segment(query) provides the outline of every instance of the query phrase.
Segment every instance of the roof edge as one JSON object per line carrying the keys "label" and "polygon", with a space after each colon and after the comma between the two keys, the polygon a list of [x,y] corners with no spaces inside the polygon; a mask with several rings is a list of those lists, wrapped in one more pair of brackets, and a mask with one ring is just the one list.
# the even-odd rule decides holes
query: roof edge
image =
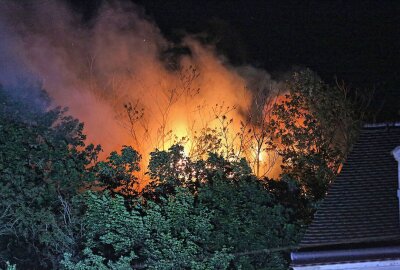
{"label": "roof edge", "polygon": [[316,251],[297,251],[291,253],[292,266],[322,265],[326,264],[347,262],[358,261],[400,258],[400,245],[394,246],[375,247],[367,248],[345,249],[338,250]]}
{"label": "roof edge", "polygon": [[319,250],[326,250],[345,249],[349,249],[365,247],[371,247],[395,245],[400,245],[400,231],[398,235],[390,235],[374,237],[349,238],[339,241],[333,241],[322,243],[303,243],[299,245],[298,250],[306,251]]}
{"label": "roof edge", "polygon": [[385,122],[381,123],[365,123],[363,126],[363,128],[371,129],[376,128],[381,128],[396,127],[400,127],[400,122]]}

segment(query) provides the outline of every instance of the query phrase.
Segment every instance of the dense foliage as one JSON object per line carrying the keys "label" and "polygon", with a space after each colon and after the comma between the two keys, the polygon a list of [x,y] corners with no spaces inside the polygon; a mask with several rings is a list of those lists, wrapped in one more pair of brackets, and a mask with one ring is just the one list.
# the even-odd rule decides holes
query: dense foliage
{"label": "dense foliage", "polygon": [[109,193],[99,194],[89,193],[87,197],[88,210],[85,216],[86,229],[85,242],[85,248],[79,256],[78,262],[74,263],[71,254],[66,254],[62,264],[66,269],[126,269],[135,268],[158,269],[226,269],[232,256],[227,253],[227,248],[218,251],[207,249],[207,242],[210,241],[212,226],[210,222],[210,213],[206,208],[194,205],[193,196],[183,189],[178,189],[176,195],[163,199],[160,205],[150,201],[145,205],[136,200],[133,210],[128,211],[121,196],[111,197]]}
{"label": "dense foliage", "polygon": [[[152,153],[147,173],[151,183],[139,192],[137,174],[140,170],[141,155],[131,147],[126,146],[103,161],[97,161],[100,146],[86,145],[82,123],[66,114],[66,110],[58,108],[49,109],[48,99],[44,91],[37,87],[22,89],[0,89],[0,266],[21,269],[288,269],[290,249],[296,244],[314,209],[313,204],[323,197],[349,147],[340,143],[338,125],[344,125],[346,131],[352,131],[356,123],[350,113],[349,104],[308,73],[296,74],[289,85],[290,91],[283,102],[275,106],[271,126],[275,128],[283,169],[282,180],[258,179],[253,173],[245,159],[227,159],[213,152],[194,160],[184,154],[183,147],[176,144],[166,151],[156,150]],[[342,122],[333,122],[340,112]]]}
{"label": "dense foliage", "polygon": [[83,126],[77,120],[65,115],[65,111],[57,109],[47,111],[42,105],[33,103],[33,90],[42,95],[42,90],[32,89],[29,95],[17,100],[3,90],[0,91],[0,229],[0,260],[13,262],[23,269],[30,269],[34,265],[41,268],[53,268],[57,266],[62,254],[75,249],[79,244],[82,232],[79,227],[80,207],[72,207],[80,197],[78,189],[93,180],[88,168],[99,150],[92,145],[85,147],[83,142],[85,137],[82,133]]}
{"label": "dense foliage", "polygon": [[[270,191],[266,187],[266,183],[255,178],[245,160],[230,162],[215,154],[210,154],[208,160],[193,162],[183,154],[183,147],[175,146],[168,151],[154,152],[150,165],[152,181],[145,195],[149,194],[156,197],[167,192],[174,192],[173,186],[180,186],[188,189],[196,196],[198,203],[212,210],[211,222],[213,228],[208,245],[215,250],[219,250],[229,247],[232,253],[238,254],[249,251],[259,251],[263,249],[291,246],[296,242],[296,234],[299,228],[295,221],[290,219],[293,214],[293,209],[283,207]],[[278,269],[287,267],[286,254],[279,252],[270,254],[249,254],[237,255],[232,261],[231,266],[238,269]],[[181,166],[170,166],[175,161]],[[164,174],[156,173],[163,170]],[[172,167],[172,171],[166,169]]]}
{"label": "dense foliage", "polygon": [[354,98],[349,97],[347,89],[338,85],[333,87],[324,83],[310,70],[306,70],[299,73],[295,73],[288,84],[289,92],[285,95],[283,100],[274,105],[273,113],[272,125],[278,140],[277,148],[282,160],[283,175],[297,181],[301,186],[304,195],[314,202],[320,200],[325,196],[328,186],[332,182],[351,147],[356,137],[362,119],[361,115],[366,108],[357,105],[359,111],[355,111],[356,105]]}

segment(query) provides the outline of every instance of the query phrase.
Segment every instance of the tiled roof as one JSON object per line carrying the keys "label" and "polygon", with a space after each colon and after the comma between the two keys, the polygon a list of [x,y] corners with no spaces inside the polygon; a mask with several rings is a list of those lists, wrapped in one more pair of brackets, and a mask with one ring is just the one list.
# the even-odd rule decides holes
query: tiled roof
{"label": "tiled roof", "polygon": [[398,181],[398,164],[391,153],[393,149],[400,145],[400,126],[382,127],[370,126],[362,130],[359,138],[343,167],[341,172],[329,190],[324,201],[315,215],[313,220],[300,244],[300,248],[306,248],[337,245],[342,244],[361,243],[379,241],[387,241],[393,239],[400,239],[399,214],[399,202],[397,197]]}

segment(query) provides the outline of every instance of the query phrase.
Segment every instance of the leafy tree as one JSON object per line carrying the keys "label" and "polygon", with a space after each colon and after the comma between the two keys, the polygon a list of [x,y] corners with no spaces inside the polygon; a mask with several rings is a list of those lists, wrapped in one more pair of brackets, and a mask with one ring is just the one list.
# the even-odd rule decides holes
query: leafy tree
{"label": "leafy tree", "polygon": [[[79,214],[81,209],[73,206],[79,201],[78,189],[84,184],[91,181],[93,177],[87,169],[96,157],[99,149],[91,145],[85,146],[84,142],[85,136],[82,132],[83,125],[76,120],[66,115],[66,111],[59,108],[48,110],[41,97],[46,95],[43,90],[32,87],[27,89],[18,90],[0,88],[0,225],[0,263],[7,261],[24,269],[38,269],[57,268],[62,254],[73,249],[78,245],[81,235]],[[17,97],[12,95],[17,92],[22,94]],[[35,91],[41,95],[32,96]]]}
{"label": "leafy tree", "polygon": [[160,203],[149,201],[145,204],[140,203],[138,199],[130,211],[125,207],[124,198],[119,196],[112,197],[109,193],[89,193],[87,199],[88,209],[85,216],[86,232],[85,248],[81,257],[66,254],[62,263],[65,269],[129,269],[133,268],[158,269],[226,269],[232,257],[223,248],[219,251],[209,250],[207,244],[210,240],[212,227],[210,223],[210,211],[201,206],[194,207],[194,196],[184,189],[178,189],[175,194],[162,199]]}
{"label": "leafy tree", "polygon": [[[130,261],[138,257],[134,250],[142,246],[144,241],[148,236],[143,224],[143,220],[140,214],[136,211],[128,212],[125,206],[124,198],[120,196],[111,197],[109,192],[103,193],[105,194],[88,192],[86,198],[87,210],[85,214],[85,247],[82,255],[82,259],[76,263],[73,263],[72,253],[66,253],[65,257],[62,263],[65,269],[112,269],[113,265],[119,265],[121,269],[129,269],[130,265]],[[75,257],[79,256],[75,254]]]}
{"label": "leafy tree", "polygon": [[357,135],[357,130],[361,123],[360,114],[354,111],[354,104],[341,87],[332,87],[324,83],[314,74],[310,70],[295,73],[288,84],[289,93],[285,95],[284,100],[274,105],[272,124],[276,131],[275,135],[278,141],[277,148],[282,158],[282,174],[300,183],[304,195],[313,201],[317,201],[323,198],[327,190],[327,186],[331,183]]}
{"label": "leafy tree", "polygon": [[120,154],[114,151],[110,155],[106,160],[98,162],[94,168],[94,172],[96,173],[96,179],[100,187],[100,188],[108,190],[111,194],[120,194],[131,198],[137,196],[138,179],[135,175],[140,169],[139,165],[141,158],[140,154],[130,146],[123,146]]}
{"label": "leafy tree", "polygon": [[287,252],[274,252],[270,254],[263,252],[252,255],[251,251],[259,251],[263,249],[291,246],[298,240],[298,231],[299,227],[297,219],[293,218],[294,212],[288,208],[284,208],[274,196],[259,179],[252,175],[251,170],[245,160],[229,162],[219,155],[210,153],[208,159],[204,161],[198,160],[194,162],[184,154],[182,146],[173,146],[167,151],[157,151],[152,153],[152,159],[149,166],[152,182],[144,195],[154,199],[161,194],[173,191],[174,185],[188,188],[200,204],[213,211],[210,221],[213,226],[210,239],[207,245],[214,250],[220,250],[226,247],[231,248],[232,252],[239,255],[233,261],[231,267],[238,269],[285,269],[288,265]]}
{"label": "leafy tree", "polygon": [[206,178],[205,171],[201,169],[204,168],[205,164],[203,160],[192,161],[191,158],[185,155],[183,146],[179,145],[173,145],[166,151],[161,151],[157,149],[150,154],[151,158],[149,164],[149,170],[150,182],[143,192],[143,196],[154,199],[167,194],[174,194],[176,187],[184,187],[189,189],[193,194]]}
{"label": "leafy tree", "polygon": [[[309,70],[295,75],[288,85],[289,92],[282,101],[248,119],[259,129],[248,130],[248,124],[243,124],[239,133],[230,136],[228,132],[233,120],[226,117],[223,108],[215,112],[221,128],[207,129],[196,135],[195,156],[186,156],[181,145],[174,145],[165,151],[157,150],[152,153],[147,174],[151,183],[140,193],[137,188],[141,157],[132,147],[124,146],[120,153],[113,151],[105,161],[97,162],[98,147],[84,144],[83,124],[66,115],[66,109],[48,109],[49,101],[43,91],[38,91],[33,98],[31,94],[14,96],[12,91],[0,90],[0,260],[3,266],[36,269],[64,268],[71,269],[288,269],[288,248],[298,241],[302,224],[307,223],[312,212],[309,202],[318,202],[323,196],[355,138],[360,114],[352,111],[352,100],[348,99],[340,86],[331,87],[318,80]],[[281,182],[256,178],[246,160],[238,157],[248,151],[256,153],[251,165],[261,174],[260,154],[275,147],[281,156],[283,172]],[[232,151],[236,140],[242,140],[237,151]],[[254,147],[248,145],[248,141],[255,141]],[[261,101],[260,108],[265,107]]]}
{"label": "leafy tree", "polygon": [[[288,265],[287,251],[265,251],[265,249],[287,248],[297,240],[299,226],[292,210],[281,205],[263,182],[253,176],[245,160],[229,161],[218,155],[209,153],[209,159],[193,161],[184,154],[182,146],[174,145],[167,151],[156,151],[152,153],[149,167],[150,185],[140,194],[134,195],[127,205],[126,195],[121,196],[106,190],[95,192],[89,192],[85,200],[87,208],[84,218],[85,240],[81,251],[76,253],[66,253],[62,264],[65,269],[126,269],[132,268],[157,269],[226,269],[227,267],[235,269],[286,269]],[[110,169],[110,176],[114,176],[119,165]]]}
{"label": "leafy tree", "polygon": [[235,269],[286,269],[288,266],[286,257],[289,252],[274,252],[270,253],[264,252],[259,253],[260,250],[271,249],[293,245],[297,239],[298,226],[295,221],[290,222],[290,217],[292,213],[290,209],[285,209],[264,186],[262,182],[252,175],[240,175],[232,178],[225,174],[216,172],[209,180],[199,191],[199,200],[210,209],[212,209],[214,214],[212,218],[212,223],[215,227],[210,245],[217,250],[222,246],[228,246],[232,248],[232,252],[239,255],[235,258],[233,265]]}
{"label": "leafy tree", "polygon": [[160,207],[152,202],[150,205],[150,210],[145,218],[145,223],[147,227],[152,232],[150,239],[146,241],[146,253],[148,257],[148,261],[151,266],[150,269],[226,269],[233,256],[228,255],[226,247],[222,247],[219,249],[209,249],[208,243],[211,240],[213,227],[210,221],[212,214],[207,208],[200,204],[195,204],[194,196],[185,189],[177,189],[177,193],[173,196],[169,196],[167,200],[164,200]]}
{"label": "leafy tree", "polygon": [[[286,175],[281,178],[282,179],[277,180],[265,178],[261,180],[265,186],[265,187],[272,195],[277,203],[281,204],[290,214],[289,216],[288,223],[292,223],[297,224],[304,228],[304,227],[310,223],[315,209],[311,208],[309,199],[304,196],[301,191],[301,187],[299,183]],[[300,228],[300,235],[303,228]]]}

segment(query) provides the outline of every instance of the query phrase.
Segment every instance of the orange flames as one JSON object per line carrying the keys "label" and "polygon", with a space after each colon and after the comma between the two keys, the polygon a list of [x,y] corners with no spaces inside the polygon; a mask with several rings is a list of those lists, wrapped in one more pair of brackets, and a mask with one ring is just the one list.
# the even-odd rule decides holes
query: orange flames
{"label": "orange flames", "polygon": [[[125,145],[132,145],[144,155],[143,167],[148,161],[147,154],[156,148],[165,149],[177,142],[185,142],[185,153],[195,158],[217,145],[217,151],[228,157],[246,157],[257,174],[277,175],[277,169],[271,165],[276,163],[276,154],[267,149],[265,145],[267,138],[253,137],[255,133],[263,133],[263,126],[254,118],[265,119],[264,109],[270,98],[257,100],[257,93],[261,93],[260,89],[269,89],[268,95],[275,95],[279,84],[271,79],[267,72],[249,66],[233,67],[210,46],[202,45],[192,37],[186,37],[179,46],[187,48],[190,53],[171,57],[163,57],[163,53],[175,47],[165,39],[155,25],[147,19],[137,7],[116,5],[103,7],[92,26],[85,26],[65,7],[49,2],[44,6],[31,6],[29,10],[16,4],[10,4],[5,12],[0,12],[5,28],[16,34],[8,37],[11,44],[8,53],[42,81],[45,88],[58,105],[69,107],[71,114],[84,122],[88,141],[101,144],[106,154]],[[206,149],[201,145],[207,138],[213,142]]]}

